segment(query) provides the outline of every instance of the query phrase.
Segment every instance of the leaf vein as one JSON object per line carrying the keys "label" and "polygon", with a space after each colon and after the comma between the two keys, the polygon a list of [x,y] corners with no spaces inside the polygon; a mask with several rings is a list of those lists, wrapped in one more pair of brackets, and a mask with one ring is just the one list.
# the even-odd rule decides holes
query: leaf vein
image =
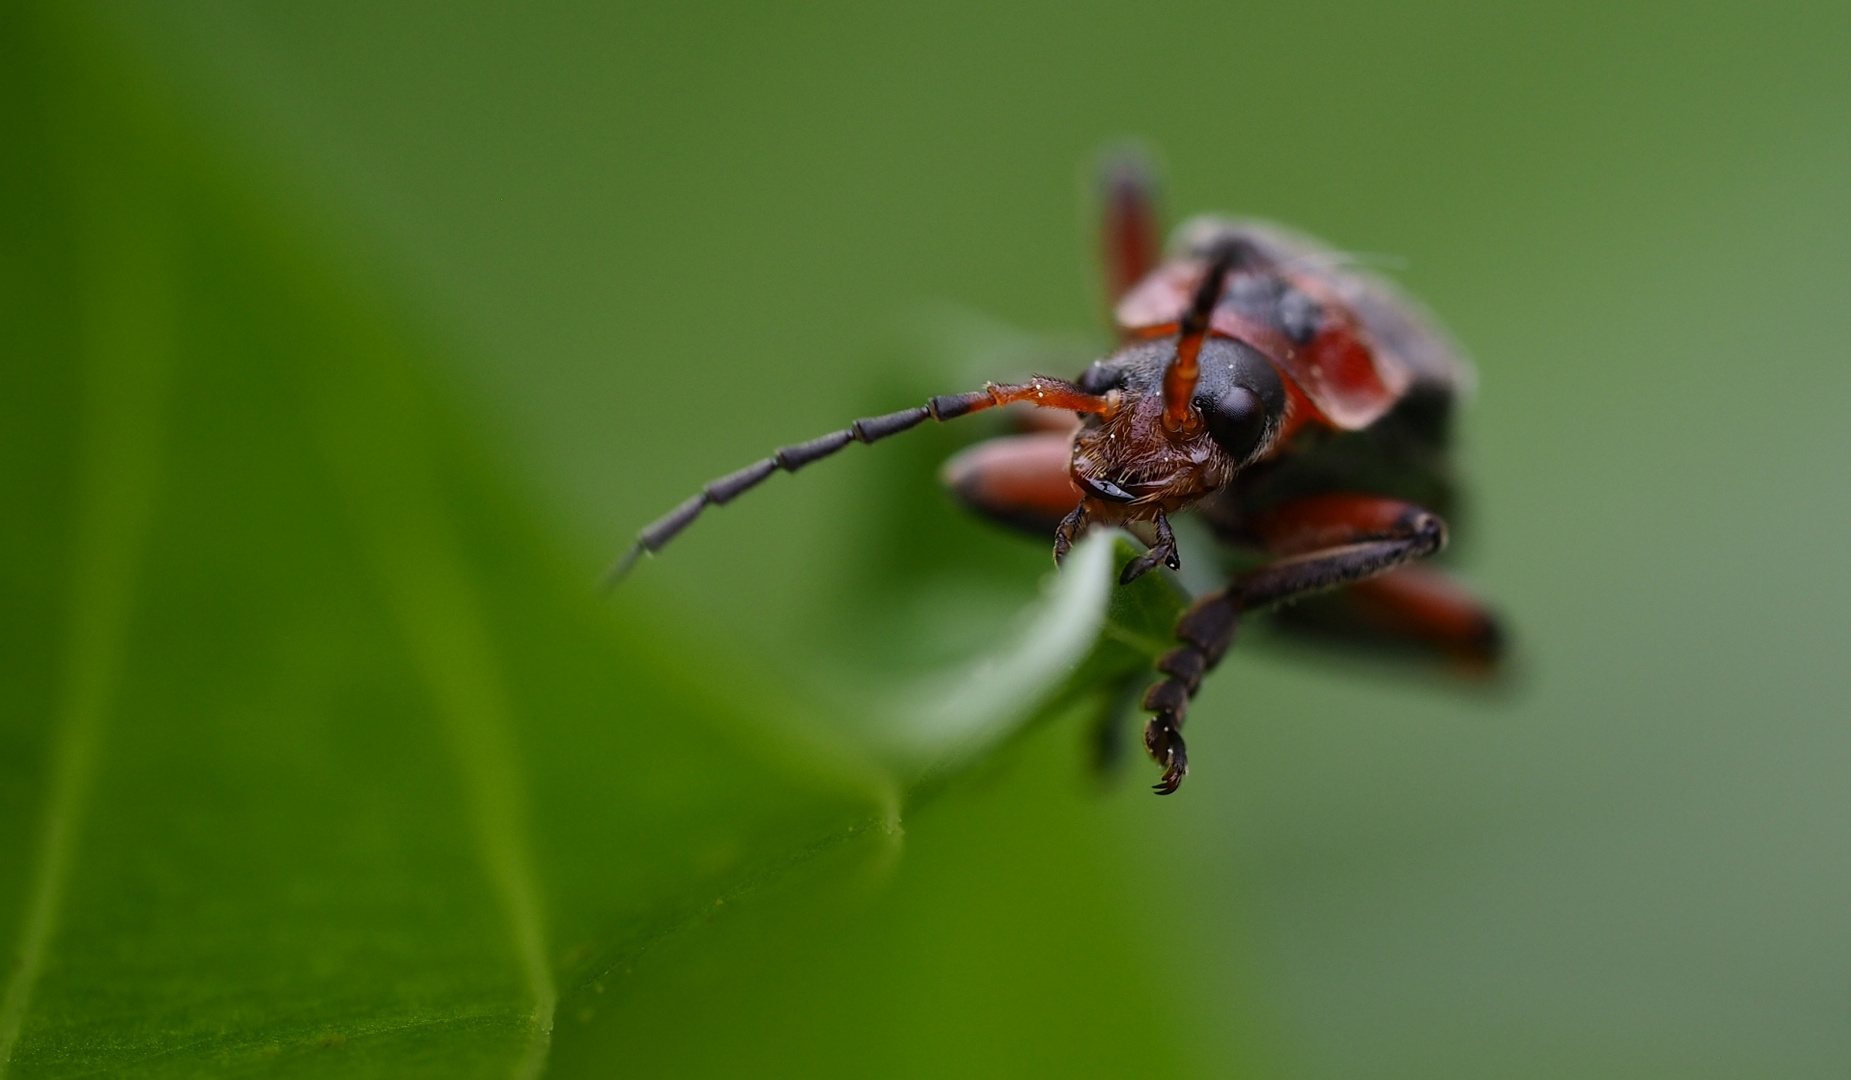
{"label": "leaf vein", "polygon": [[92,186],[94,220],[83,240],[87,249],[83,333],[79,342],[82,380],[77,482],[80,498],[75,513],[66,645],[38,845],[13,964],[0,1004],[0,1080],[6,1076],[57,926],[57,917],[80,841],[83,819],[115,686],[145,538],[159,482],[164,450],[162,431],[172,320],[167,223],[159,208],[106,194],[106,185]]}

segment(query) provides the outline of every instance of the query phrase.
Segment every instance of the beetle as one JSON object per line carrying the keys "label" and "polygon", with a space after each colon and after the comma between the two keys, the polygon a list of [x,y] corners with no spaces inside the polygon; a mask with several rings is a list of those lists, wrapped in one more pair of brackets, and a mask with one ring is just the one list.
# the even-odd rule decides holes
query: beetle
{"label": "beetle", "polygon": [[1174,794],[1190,769],[1182,730],[1191,698],[1232,643],[1244,615],[1276,609],[1286,627],[1356,642],[1425,648],[1484,672],[1496,668],[1504,641],[1498,618],[1453,578],[1420,563],[1447,545],[1447,515],[1458,499],[1451,468],[1451,419],[1472,370],[1432,316],[1388,282],[1314,240],[1264,222],[1204,215],[1180,225],[1163,257],[1154,181],[1139,158],[1109,157],[1100,177],[1102,273],[1120,345],[1071,380],[1043,376],[940,397],[781,449],[708,485],[642,531],[606,577],[612,582],[681,533],[708,507],[726,504],[779,471],[795,472],[856,442],[870,444],[920,425],[1020,402],[1067,417],[1056,427],[981,442],[946,463],[944,479],[966,505],[989,518],[1051,535],[1057,564],[1089,528],[1124,527],[1148,546],[1119,575],[1124,584],[1160,566],[1181,566],[1170,516],[1190,510],[1249,564],[1223,587],[1195,600],[1177,621],[1175,647],[1156,662],[1157,678],[1143,698],[1145,748],[1163,771],[1153,791]]}

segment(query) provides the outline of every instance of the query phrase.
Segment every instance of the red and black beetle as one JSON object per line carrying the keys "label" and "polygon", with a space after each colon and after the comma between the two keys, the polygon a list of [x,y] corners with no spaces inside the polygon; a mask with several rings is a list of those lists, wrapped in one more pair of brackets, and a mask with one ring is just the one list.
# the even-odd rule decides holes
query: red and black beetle
{"label": "red and black beetle", "polygon": [[1046,377],[945,396],[789,447],[712,483],[643,531],[610,574],[620,578],[644,552],[656,553],[711,505],[723,505],[779,470],[793,472],[854,442],[870,443],[918,425],[1017,402],[1078,415],[1077,425],[987,440],[946,465],[946,480],[969,506],[1000,521],[1052,532],[1057,562],[1092,525],[1127,527],[1150,547],[1120,575],[1126,583],[1160,565],[1179,566],[1169,515],[1194,509],[1222,541],[1247,551],[1259,563],[1189,607],[1176,626],[1178,645],[1155,665],[1163,677],[1144,695],[1146,748],[1164,771],[1154,790],[1173,794],[1189,769],[1181,731],[1190,698],[1232,642],[1242,614],[1328,593],[1290,612],[1297,627],[1357,640],[1423,646],[1485,670],[1501,651],[1498,622],[1468,591],[1438,571],[1415,564],[1443,548],[1454,492],[1449,457],[1451,413],[1471,371],[1425,312],[1390,285],[1315,242],[1263,223],[1202,216],[1178,228],[1169,258],[1161,262],[1153,185],[1134,158],[1110,160],[1103,176],[1103,263],[1121,347],[1070,381]]}

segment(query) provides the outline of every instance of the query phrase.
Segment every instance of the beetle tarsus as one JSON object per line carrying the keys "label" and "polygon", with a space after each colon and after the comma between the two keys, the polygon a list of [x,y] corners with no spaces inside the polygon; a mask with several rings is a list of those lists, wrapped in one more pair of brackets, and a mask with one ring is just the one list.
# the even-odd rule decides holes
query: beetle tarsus
{"label": "beetle tarsus", "polygon": [[1174,535],[1166,516],[1159,511],[1155,519],[1155,541],[1146,553],[1127,564],[1120,576],[1120,584],[1129,584],[1160,564],[1176,571],[1180,566]]}
{"label": "beetle tarsus", "polygon": [[[1144,736],[1146,748],[1152,759],[1164,769],[1163,777],[1152,789],[1159,795],[1174,794],[1188,770],[1186,749],[1181,731],[1192,695],[1198,686],[1203,672],[1212,665],[1208,657],[1219,655],[1231,641],[1236,624],[1233,620],[1210,619],[1211,631],[1219,640],[1196,642],[1184,636],[1185,644],[1163,657],[1156,666],[1169,677],[1152,685],[1143,698],[1143,708],[1155,713],[1146,724]],[[1214,596],[1196,607],[1226,605],[1225,600]],[[1183,624],[1179,624],[1179,636],[1186,635],[1189,616],[1185,615]]]}
{"label": "beetle tarsus", "polygon": [[1180,717],[1173,717],[1166,713],[1152,718],[1146,725],[1145,734],[1146,747],[1153,759],[1166,770],[1152,789],[1158,795],[1172,795],[1179,789],[1188,769],[1186,746],[1180,732]]}
{"label": "beetle tarsus", "polygon": [[1086,522],[1086,505],[1083,500],[1061,521],[1056,530],[1053,549],[1053,556],[1057,566],[1063,564],[1076,539]]}

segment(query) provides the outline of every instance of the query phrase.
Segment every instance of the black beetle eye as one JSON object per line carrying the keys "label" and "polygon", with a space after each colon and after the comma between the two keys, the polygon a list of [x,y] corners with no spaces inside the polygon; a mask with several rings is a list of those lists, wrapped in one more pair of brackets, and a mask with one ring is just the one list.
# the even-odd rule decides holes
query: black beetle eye
{"label": "black beetle eye", "polygon": [[1245,462],[1258,445],[1266,430],[1267,420],[1264,404],[1258,394],[1244,386],[1234,386],[1213,397],[1199,396],[1194,400],[1211,435],[1222,448],[1238,462]]}
{"label": "black beetle eye", "polygon": [[1124,374],[1122,368],[1107,365],[1106,361],[1098,361],[1089,366],[1076,381],[1076,385],[1089,394],[1100,395],[1110,390],[1121,386]]}

